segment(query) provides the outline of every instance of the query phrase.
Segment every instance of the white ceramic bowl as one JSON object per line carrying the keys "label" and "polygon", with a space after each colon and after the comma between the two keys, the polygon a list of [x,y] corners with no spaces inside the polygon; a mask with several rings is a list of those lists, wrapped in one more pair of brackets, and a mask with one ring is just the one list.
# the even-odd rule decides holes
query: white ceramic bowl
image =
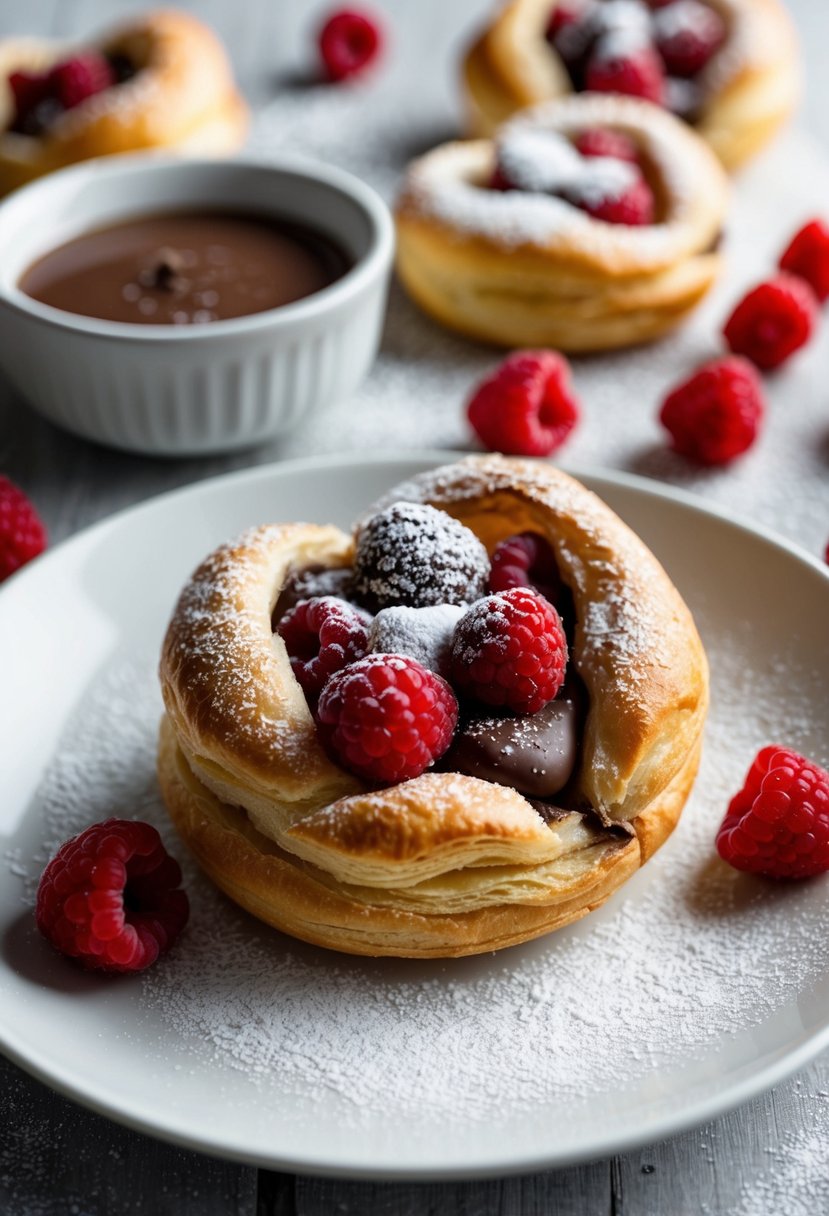
{"label": "white ceramic bowl", "polygon": [[[0,365],[26,400],[51,421],[82,436],[123,449],[160,455],[202,454],[252,445],[283,433],[316,407],[352,392],[369,369],[379,345],[393,251],[393,226],[387,207],[370,188],[346,172],[293,157],[278,161],[181,161],[145,154],[90,161],[40,180],[13,195],[0,206]],[[146,213],[202,207],[250,210],[298,220],[335,238],[355,264],[333,285],[295,303],[247,317],[187,327],[114,323],[71,314],[28,298],[17,286],[20,276],[37,257],[87,230]]]}

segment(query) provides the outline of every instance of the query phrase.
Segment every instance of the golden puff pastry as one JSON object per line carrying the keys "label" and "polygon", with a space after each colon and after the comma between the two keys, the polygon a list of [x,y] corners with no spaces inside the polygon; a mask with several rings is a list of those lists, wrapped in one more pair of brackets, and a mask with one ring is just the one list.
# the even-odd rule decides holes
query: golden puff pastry
{"label": "golden puff pastry", "polygon": [[9,129],[15,107],[7,78],[16,71],[46,72],[55,64],[72,57],[76,50],[68,45],[30,39],[10,38],[0,42],[0,196],[48,172],[88,158],[145,149],[162,149],[193,154],[228,154],[241,146],[247,133],[248,109],[235,86],[225,51],[213,32],[188,13],[172,10],[151,12],[127,22],[90,48],[109,59],[129,65],[129,77],[56,116],[40,134],[27,135]]}
{"label": "golden puff pastry", "polygon": [[[723,170],[707,146],[671,114],[639,99],[582,93],[526,111],[500,129],[494,140],[451,143],[437,148],[411,164],[396,206],[398,237],[397,266],[401,280],[416,302],[438,321],[469,336],[509,347],[551,346],[569,352],[595,351],[628,346],[657,338],[680,323],[711,287],[722,266],[718,245],[730,193]],[[655,203],[654,223],[637,226],[600,220],[563,198],[540,192],[490,189],[498,158],[517,143],[548,134],[563,143],[594,129],[620,133],[632,142]],[[583,159],[583,164],[597,173],[608,161]]]}
{"label": "golden puff pastry", "polygon": [[353,559],[352,539],[335,528],[299,524],[260,526],[209,556],[183,590],[164,642],[159,670],[166,711],[161,727],[158,768],[161,789],[173,823],[207,874],[239,904],[267,923],[304,940],[354,954],[435,957],[473,954],[517,943],[566,925],[599,905],[643,864],[673,830],[689,792],[699,759],[708,692],[706,659],[691,616],[665,572],[639,539],[591,492],[551,466],[500,457],[472,457],[398,487],[387,499],[430,504],[458,519],[490,549],[507,536],[530,529],[549,541],[576,609],[570,662],[586,688],[589,706],[567,805],[549,812],[506,785],[451,771],[432,770],[390,788],[370,789],[332,762],[321,744],[280,635],[272,633],[272,613],[291,569],[345,566]]}
{"label": "golden puff pastry", "polygon": [[[706,64],[691,80],[666,78],[664,102],[684,114],[729,170],[737,168],[763,148],[792,113],[800,93],[797,45],[792,23],[780,0],[703,0],[721,20],[725,38]],[[463,61],[462,76],[472,134],[489,135],[516,111],[573,92],[574,82],[565,63],[546,34],[560,0],[509,0],[470,48]],[[595,10],[599,23],[603,21],[629,44],[640,37],[637,30],[619,29],[619,19],[631,17],[630,5],[625,14],[613,0],[600,0]],[[683,6],[681,0],[661,12],[648,14],[644,3],[640,7],[649,21],[668,21]]]}

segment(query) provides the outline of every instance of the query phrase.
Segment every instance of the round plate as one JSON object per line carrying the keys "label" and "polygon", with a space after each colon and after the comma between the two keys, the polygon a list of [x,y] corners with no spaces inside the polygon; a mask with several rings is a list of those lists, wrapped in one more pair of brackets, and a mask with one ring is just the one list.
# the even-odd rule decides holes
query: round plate
{"label": "round plate", "polygon": [[153,669],[169,613],[186,575],[210,548],[254,522],[300,518],[346,526],[392,484],[449,457],[429,455],[306,461],[246,471],[160,498],[81,533],[13,579],[0,594],[5,698],[0,709],[0,831],[7,874],[0,886],[0,1042],[12,1059],[58,1090],[134,1127],[190,1147],[277,1169],[381,1178],[465,1177],[549,1168],[632,1148],[712,1118],[802,1066],[829,1042],[829,941],[821,927],[827,882],[777,885],[735,874],[716,859],[712,841],[725,804],[761,744],[780,741],[827,763],[829,576],[818,563],[774,538],[705,509],[684,494],[617,473],[582,476],[654,549],[695,613],[708,650],[713,680],[712,709],[701,778],[671,842],[602,909],[551,938],[476,959],[417,962],[354,959],[321,951],[270,932],[236,909],[185,863],[194,915],[179,945],[147,975],[107,980],[80,972],[53,953],[33,930],[31,904],[39,870],[54,845],[86,823],[110,814],[139,815],[165,825],[153,780],[153,735],[160,706]]}

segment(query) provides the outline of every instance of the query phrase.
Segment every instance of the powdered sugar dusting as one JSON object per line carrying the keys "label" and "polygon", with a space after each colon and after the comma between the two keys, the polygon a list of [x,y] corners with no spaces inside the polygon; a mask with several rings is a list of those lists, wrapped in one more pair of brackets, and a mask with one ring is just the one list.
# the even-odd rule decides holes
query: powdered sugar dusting
{"label": "powdered sugar dusting", "polygon": [[450,647],[455,626],[465,610],[461,605],[441,604],[422,608],[395,606],[382,610],[373,620],[369,633],[369,650],[380,653],[398,653],[412,657],[428,669],[442,675],[446,674]]}

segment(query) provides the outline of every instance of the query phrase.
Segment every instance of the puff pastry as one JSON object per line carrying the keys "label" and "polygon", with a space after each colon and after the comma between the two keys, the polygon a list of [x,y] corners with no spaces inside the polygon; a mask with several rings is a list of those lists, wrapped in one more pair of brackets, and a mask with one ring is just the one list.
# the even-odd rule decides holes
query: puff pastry
{"label": "puff pastry", "polygon": [[166,710],[161,729],[157,771],[171,819],[207,874],[238,903],[269,924],[307,941],[355,954],[433,957],[473,954],[521,942],[569,923],[601,904],[656,850],[673,829],[691,787],[699,759],[708,690],[706,659],[689,611],[662,568],[638,538],[595,496],[561,472],[534,462],[491,457],[468,459],[415,480],[388,497],[433,504],[471,528],[490,549],[504,537],[529,528],[549,540],[574,599],[576,622],[571,658],[590,699],[570,805],[546,821],[527,798],[507,786],[452,772],[430,771],[394,787],[370,791],[332,762],[322,747],[280,637],[272,632],[271,615],[289,570],[306,566],[341,567],[352,561],[352,539],[335,528],[298,524],[259,527],[209,556],[184,588],[165,638],[159,672]]}
{"label": "puff pastry", "polygon": [[130,77],[58,115],[40,135],[27,135],[8,130],[13,114],[13,101],[7,78],[14,71],[42,72],[73,54],[73,48],[58,43],[12,38],[0,42],[0,196],[42,175],[75,162],[103,155],[153,148],[197,154],[222,154],[236,150],[245,138],[248,122],[248,108],[236,89],[224,49],[212,31],[188,13],[171,10],[153,12],[125,24],[102,39],[94,48],[110,60],[119,59],[130,64]]}
{"label": "puff pastry", "polygon": [[[699,134],[707,141],[727,168],[734,169],[760,151],[792,113],[800,93],[797,47],[792,23],[780,0],[704,0],[725,22],[726,39],[692,83],[695,95],[690,118]],[[512,0],[504,4],[487,29],[479,36],[464,57],[462,73],[471,133],[486,136],[516,111],[573,91],[573,84],[565,64],[545,34],[559,0]],[[679,84],[683,93],[688,85],[684,81]]]}
{"label": "puff pastry", "polygon": [[[722,263],[718,245],[728,201],[728,185],[723,170],[706,145],[686,126],[665,111],[638,99],[582,93],[526,111],[498,130],[496,139],[445,144],[411,164],[396,206],[398,237],[397,266],[402,282],[417,303],[440,322],[467,335],[505,346],[550,346],[570,352],[605,350],[652,340],[679,324],[714,283]],[[639,227],[596,219],[562,199],[541,193],[490,190],[499,145],[527,132],[551,132],[570,139],[596,127],[622,133],[633,141],[656,201],[655,223]]]}

